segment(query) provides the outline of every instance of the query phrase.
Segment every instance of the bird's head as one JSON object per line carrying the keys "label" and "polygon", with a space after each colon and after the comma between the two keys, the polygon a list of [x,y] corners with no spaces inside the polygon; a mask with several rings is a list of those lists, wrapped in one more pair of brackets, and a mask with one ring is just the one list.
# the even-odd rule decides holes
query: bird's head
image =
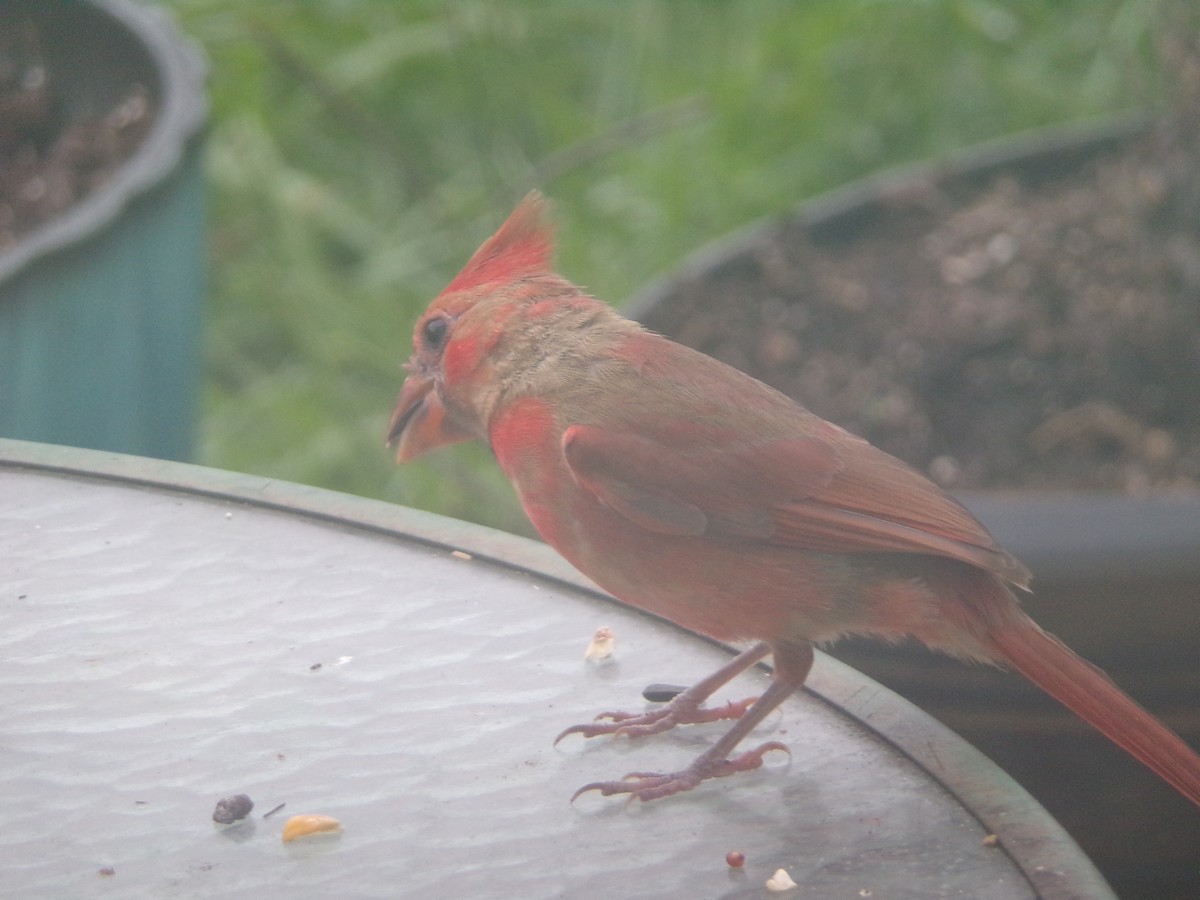
{"label": "bird's head", "polygon": [[509,370],[520,364],[521,350],[513,317],[540,298],[560,295],[572,288],[552,270],[553,235],[547,221],[547,204],[539,192],[528,194],[496,233],[486,241],[414,325],[413,352],[405,367],[408,374],[396,403],[387,434],[387,444],[396,448],[396,460],[406,462],[434,448],[474,438],[486,438],[487,420],[510,380]]}

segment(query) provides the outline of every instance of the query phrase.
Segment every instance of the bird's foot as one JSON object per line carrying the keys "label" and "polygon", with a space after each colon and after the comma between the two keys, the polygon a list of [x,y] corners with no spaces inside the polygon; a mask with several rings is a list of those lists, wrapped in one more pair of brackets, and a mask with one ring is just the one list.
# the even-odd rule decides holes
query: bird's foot
{"label": "bird's foot", "polygon": [[790,754],[785,744],[772,740],[756,748],[728,758],[711,756],[711,751],[700,756],[685,769],[670,774],[641,772],[630,773],[618,781],[594,782],[581,787],[572,797],[572,802],[582,794],[591,791],[599,791],[602,796],[628,794],[630,799],[650,801],[690,790],[707,779],[727,776],[761,767],[765,753],[776,749]]}
{"label": "bird's foot", "polygon": [[559,734],[554,744],[571,734],[580,734],[587,738],[609,734],[639,737],[661,733],[679,725],[738,719],[753,705],[757,698],[748,698],[738,701],[731,701],[719,707],[709,708],[701,705],[701,701],[689,698],[686,690],[664,706],[640,713],[608,712],[599,714],[592,723],[571,726]]}

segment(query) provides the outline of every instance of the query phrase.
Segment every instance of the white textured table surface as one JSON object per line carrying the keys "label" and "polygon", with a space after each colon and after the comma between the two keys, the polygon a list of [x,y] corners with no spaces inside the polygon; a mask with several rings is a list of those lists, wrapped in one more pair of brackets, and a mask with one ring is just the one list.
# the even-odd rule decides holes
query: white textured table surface
{"label": "white textured table surface", "polygon": [[[1070,843],[1026,796],[960,742],[872,682],[823,658],[813,679],[815,689],[854,708],[855,716],[811,693],[797,694],[757,735],[787,742],[793,756],[768,756],[768,767],[645,806],[588,794],[569,805],[571,792],[588,781],[685,764],[726,725],[693,726],[641,741],[570,738],[553,748],[556,733],[605,709],[637,708],[646,683],[694,681],[728,657],[726,651],[569,583],[476,557],[455,559],[452,547],[543,560],[542,547],[457,523],[406,537],[442,520],[363,500],[183,466],[67,450],[70,467],[94,460],[102,477],[31,467],[37,447],[0,441],[0,895],[17,897],[770,897],[763,883],[782,867],[801,885],[789,896],[905,898],[1095,896],[1104,887]],[[281,843],[283,821],[297,813],[322,813],[340,819],[345,831],[337,838]],[[210,821],[217,799],[244,791],[257,803],[246,822],[224,829]],[[614,663],[585,664],[583,649],[599,624],[618,635]],[[867,719],[973,804],[972,809],[859,719]],[[758,671],[720,696],[754,694],[766,677]],[[743,871],[729,871],[724,854],[737,848],[747,855]],[[333,519],[357,515],[375,531]],[[1000,832],[1002,847],[984,845],[989,831]]]}

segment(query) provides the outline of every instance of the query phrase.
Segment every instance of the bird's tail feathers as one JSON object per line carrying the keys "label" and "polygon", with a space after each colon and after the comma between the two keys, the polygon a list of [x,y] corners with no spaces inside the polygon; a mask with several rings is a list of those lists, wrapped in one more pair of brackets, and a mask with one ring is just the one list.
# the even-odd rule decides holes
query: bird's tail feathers
{"label": "bird's tail feathers", "polygon": [[990,632],[996,660],[1017,671],[1082,718],[1157,774],[1195,804],[1200,805],[1200,756],[1177,735],[1125,693],[1100,669],[1080,657],[1059,640],[1023,615]]}

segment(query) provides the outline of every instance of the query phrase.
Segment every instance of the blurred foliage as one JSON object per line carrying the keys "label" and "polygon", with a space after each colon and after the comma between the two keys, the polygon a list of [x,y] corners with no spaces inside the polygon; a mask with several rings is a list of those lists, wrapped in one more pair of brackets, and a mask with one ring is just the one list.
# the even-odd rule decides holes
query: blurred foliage
{"label": "blurred foliage", "polygon": [[384,498],[522,532],[529,529],[483,447],[457,447],[397,470],[381,442],[415,317],[528,188],[538,185],[554,198],[560,227],[560,269],[601,297],[618,303],[696,248],[742,225],[877,168],[949,152],[1008,132],[1160,104],[1152,37],[1155,0],[906,0],[809,0],[805,2],[518,2],[514,0],[258,0],[168,0],[186,32],[203,44],[211,60],[212,300],[208,313],[202,463]]}

